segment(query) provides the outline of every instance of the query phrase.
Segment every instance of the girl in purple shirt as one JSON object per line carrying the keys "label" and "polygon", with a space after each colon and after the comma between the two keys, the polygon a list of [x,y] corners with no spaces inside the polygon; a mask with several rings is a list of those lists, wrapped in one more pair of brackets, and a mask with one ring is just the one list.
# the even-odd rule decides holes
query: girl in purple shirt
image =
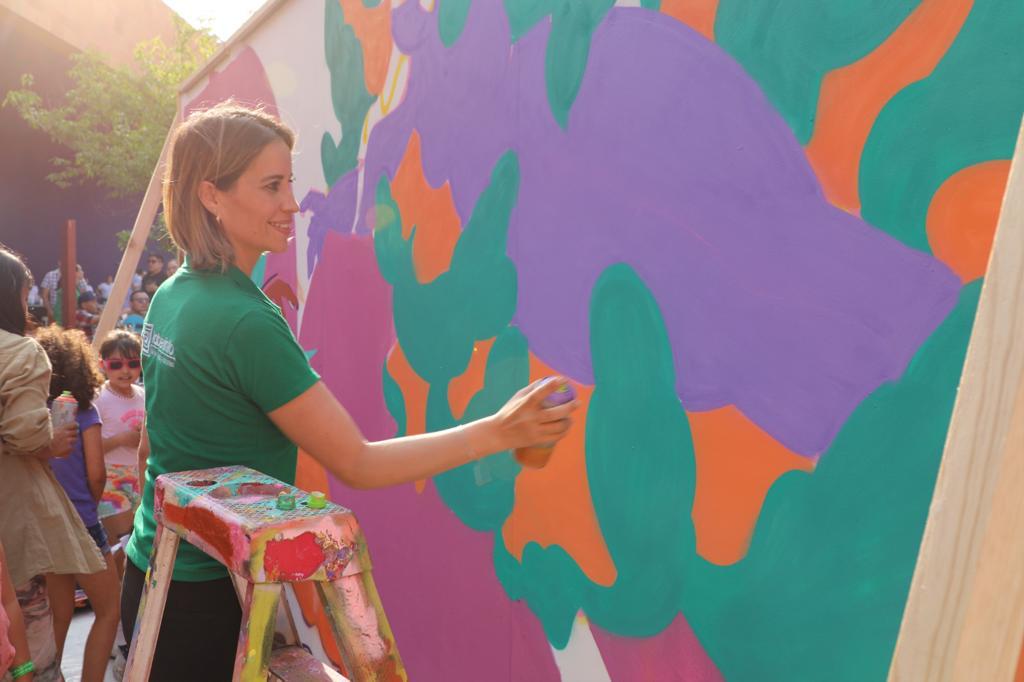
{"label": "girl in purple shirt", "polygon": [[92,403],[97,391],[104,381],[85,335],[80,330],[66,330],[52,325],[37,332],[36,339],[45,350],[53,367],[50,388],[50,400],[69,390],[79,404],[76,417],[80,435],[67,458],[51,460],[52,469],[106,560],[106,569],[96,574],[47,575],[47,586],[53,615],[58,661],[61,656],[74,608],[74,596],[76,581],[84,590],[96,617],[85,645],[82,680],[102,680],[113,645],[120,616],[119,601],[119,581],[105,532],[98,518],[97,507],[106,482],[99,413]]}

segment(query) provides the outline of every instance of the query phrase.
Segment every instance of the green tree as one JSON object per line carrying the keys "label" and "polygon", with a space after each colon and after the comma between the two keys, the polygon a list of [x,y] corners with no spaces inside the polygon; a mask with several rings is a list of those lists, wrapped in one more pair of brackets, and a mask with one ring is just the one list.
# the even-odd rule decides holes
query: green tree
{"label": "green tree", "polygon": [[[168,45],[159,37],[141,42],[134,48],[134,64],[114,68],[100,52],[89,51],[73,54],[69,74],[72,84],[61,103],[46,103],[35,89],[33,74],[22,74],[21,88],[6,93],[2,106],[12,106],[32,128],[48,134],[51,139],[68,149],[69,154],[52,159],[53,171],[46,177],[61,188],[91,180],[115,198],[142,194],[158,161],[162,145],[175,114],[178,89],[182,81],[209,59],[218,47],[217,39],[206,29],[196,29],[175,17],[176,33],[173,45]],[[155,237],[167,239],[158,222]]]}

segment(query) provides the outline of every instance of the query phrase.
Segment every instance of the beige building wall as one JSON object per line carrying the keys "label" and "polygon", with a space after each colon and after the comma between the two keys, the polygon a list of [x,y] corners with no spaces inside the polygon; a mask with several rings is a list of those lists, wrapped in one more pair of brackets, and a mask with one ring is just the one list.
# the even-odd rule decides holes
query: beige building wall
{"label": "beige building wall", "polygon": [[131,65],[133,48],[138,42],[158,36],[170,45],[174,38],[173,12],[159,0],[0,0],[0,5],[80,50],[95,50],[105,54],[113,66]]}

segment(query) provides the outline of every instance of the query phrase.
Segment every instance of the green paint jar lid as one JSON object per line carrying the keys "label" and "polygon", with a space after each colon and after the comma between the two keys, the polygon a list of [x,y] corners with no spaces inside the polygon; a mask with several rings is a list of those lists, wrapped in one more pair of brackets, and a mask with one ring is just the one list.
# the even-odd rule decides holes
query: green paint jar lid
{"label": "green paint jar lid", "polygon": [[312,509],[323,509],[326,507],[327,503],[326,497],[324,493],[319,491],[313,491],[309,494],[308,503],[308,507]]}
{"label": "green paint jar lid", "polygon": [[294,510],[296,507],[295,495],[289,492],[281,491],[277,497],[276,506],[278,510]]}

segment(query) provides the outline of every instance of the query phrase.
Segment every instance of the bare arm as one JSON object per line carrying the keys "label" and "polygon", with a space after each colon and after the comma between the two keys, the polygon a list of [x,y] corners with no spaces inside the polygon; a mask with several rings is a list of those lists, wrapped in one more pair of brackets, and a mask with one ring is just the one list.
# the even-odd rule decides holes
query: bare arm
{"label": "bare arm", "polygon": [[140,489],[144,488],[145,480],[146,467],[150,450],[149,445],[148,432],[144,422],[141,432],[141,437],[139,442],[137,454],[138,464],[138,477]]}
{"label": "bare arm", "polygon": [[69,424],[62,428],[54,430],[52,439],[48,444],[27,454],[42,460],[53,458],[58,458],[65,457],[69,454],[78,435],[78,429],[77,424]]}
{"label": "bare arm", "polygon": [[521,390],[495,415],[449,430],[371,443],[367,442],[352,418],[321,381],[295,399],[268,414],[271,419],[285,435],[347,485],[357,488],[375,488],[427,478],[482,457],[504,450],[559,440],[570,427],[570,416],[577,402],[545,410],[541,404],[544,398],[556,389],[558,382],[536,383]]}
{"label": "bare arm", "polygon": [[88,486],[93,499],[98,503],[101,498],[106,482],[106,476],[100,427],[98,424],[88,428],[82,432],[83,456],[85,462]]}

